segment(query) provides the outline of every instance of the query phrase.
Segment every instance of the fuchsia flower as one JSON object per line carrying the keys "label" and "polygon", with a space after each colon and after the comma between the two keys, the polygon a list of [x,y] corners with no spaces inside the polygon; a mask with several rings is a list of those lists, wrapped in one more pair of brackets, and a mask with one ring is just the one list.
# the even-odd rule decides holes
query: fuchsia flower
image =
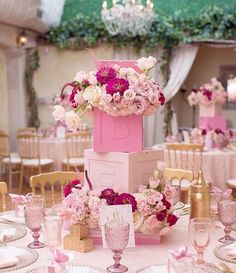
{"label": "fuchsia flower", "polygon": [[112,79],[114,79],[116,77],[116,73],[115,69],[114,69],[111,67],[101,67],[96,74],[97,81],[102,84],[105,84]]}
{"label": "fuchsia flower", "polygon": [[103,190],[102,191],[99,197],[101,199],[105,199],[108,205],[113,205],[114,201],[114,200],[117,195],[113,189],[108,188]]}
{"label": "fuchsia flower", "polygon": [[215,132],[217,135],[220,134],[224,135],[224,133],[221,129],[217,128],[216,130],[215,128]]}
{"label": "fuchsia flower", "polygon": [[203,92],[204,97],[205,95],[210,102],[212,100],[213,92],[207,89],[203,89],[202,94]]}
{"label": "fuchsia flower", "polygon": [[165,101],[165,97],[163,93],[161,92],[159,96],[159,101],[161,105],[164,105]]}
{"label": "fuchsia flower", "polygon": [[206,129],[202,129],[201,135],[202,134],[204,137],[207,133],[207,130]]}
{"label": "fuchsia flower", "polygon": [[173,214],[169,214],[167,218],[167,222],[169,225],[170,226],[175,225],[178,220],[178,217],[177,216]]}
{"label": "fuchsia flower", "polygon": [[137,202],[134,196],[128,193],[122,193],[115,197],[114,201],[114,205],[131,204],[132,208],[133,213],[137,208]]}
{"label": "fuchsia flower", "polygon": [[127,80],[120,78],[113,78],[107,82],[106,90],[107,94],[113,95],[115,93],[120,92],[118,93],[122,94],[127,90],[129,89],[129,82]]}
{"label": "fuchsia flower", "polygon": [[163,193],[163,197],[162,200],[161,200],[163,204],[166,208],[168,211],[171,207],[171,203],[168,201],[167,200],[165,195]]}
{"label": "fuchsia flower", "polygon": [[73,187],[78,186],[76,187],[80,186],[81,188],[81,184],[80,180],[74,180],[72,181],[65,186],[64,191],[64,195],[65,197],[69,195],[70,193],[71,195],[72,189]]}
{"label": "fuchsia flower", "polygon": [[164,210],[160,212],[157,212],[156,215],[156,219],[159,221],[164,221],[166,217],[167,213],[167,212],[168,211]]}

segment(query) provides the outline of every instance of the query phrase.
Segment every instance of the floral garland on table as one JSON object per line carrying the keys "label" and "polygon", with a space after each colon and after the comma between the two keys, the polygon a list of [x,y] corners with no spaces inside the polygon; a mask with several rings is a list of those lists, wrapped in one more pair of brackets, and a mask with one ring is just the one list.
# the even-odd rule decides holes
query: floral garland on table
{"label": "floral garland on table", "polygon": [[159,173],[154,172],[154,176],[150,178],[148,185],[140,185],[138,192],[132,194],[128,193],[120,193],[113,189],[109,188],[102,190],[91,190],[81,185],[79,180],[72,181],[66,186],[64,192],[65,198],[62,203],[61,214],[64,218],[70,221],[70,224],[75,224],[80,222],[87,223],[90,228],[100,228],[99,219],[99,207],[106,205],[116,205],[129,204],[132,206],[134,225],[136,231],[139,231],[145,234],[151,234],[160,231],[161,236],[165,234],[169,231],[171,226],[175,225],[178,220],[178,218],[173,211],[173,205],[175,194],[175,190],[169,186],[164,184]]}
{"label": "floral garland on table", "polygon": [[209,83],[207,83],[192,91],[188,97],[189,104],[192,106],[195,105],[203,105],[208,106],[216,104],[223,104],[226,102],[227,94],[225,89],[221,83],[216,78],[212,78]]}
{"label": "floral garland on table", "polygon": [[62,95],[64,94],[64,90],[68,85],[72,87],[72,90],[69,96],[69,100],[74,109],[68,112],[60,105],[55,106],[55,109],[52,114],[56,121],[61,121],[65,120],[68,129],[72,131],[77,130],[80,122],[80,118],[88,111],[94,108],[101,110],[114,117],[121,116],[125,116],[133,114],[138,115],[149,115],[154,113],[159,106],[164,104],[165,98],[162,89],[152,78],[148,76],[148,72],[156,65],[157,60],[150,56],[150,57],[137,60],[137,69],[140,73],[136,72],[133,68],[123,68],[118,65],[110,66],[103,66],[98,69],[98,71],[92,71],[88,73],[81,71],[77,73],[74,79],[74,82],[66,84],[62,91]]}

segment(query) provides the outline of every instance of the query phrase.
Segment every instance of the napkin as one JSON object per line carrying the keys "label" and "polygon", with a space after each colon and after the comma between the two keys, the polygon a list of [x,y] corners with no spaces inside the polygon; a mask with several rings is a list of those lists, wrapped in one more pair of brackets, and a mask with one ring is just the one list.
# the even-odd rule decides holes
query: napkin
{"label": "napkin", "polygon": [[15,265],[16,264],[19,262],[19,256],[25,253],[25,250],[23,249],[18,248],[11,246],[13,247],[4,247],[0,248],[0,268],[3,268]]}
{"label": "napkin", "polygon": [[10,238],[15,235],[16,229],[17,228],[4,228],[0,229],[0,243],[2,240],[3,242],[5,238]]}

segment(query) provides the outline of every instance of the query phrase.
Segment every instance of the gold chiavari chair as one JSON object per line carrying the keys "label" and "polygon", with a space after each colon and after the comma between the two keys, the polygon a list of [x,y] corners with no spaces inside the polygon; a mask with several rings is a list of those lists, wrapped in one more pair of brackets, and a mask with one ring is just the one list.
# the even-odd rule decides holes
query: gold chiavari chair
{"label": "gold chiavari chair", "polygon": [[[190,185],[194,178],[194,175],[192,171],[188,170],[179,169],[169,168],[165,168],[164,171],[163,175],[165,179],[166,179],[171,183],[169,184],[177,185],[181,185],[180,186],[181,193],[180,200],[186,203],[190,204]],[[177,180],[177,184],[176,184],[176,180]]]}
{"label": "gold chiavari chair", "polygon": [[18,135],[21,134],[30,134],[37,133],[37,129],[34,127],[29,127],[25,128],[22,128],[18,129],[17,133]]}
{"label": "gold chiavari chair", "polygon": [[4,182],[0,182],[0,191],[2,202],[2,210],[5,211],[6,209],[6,195],[8,192],[7,188],[7,184]]}
{"label": "gold chiavari chair", "polygon": [[69,171],[74,169],[77,168],[81,171],[83,171],[84,167],[84,150],[90,148],[91,148],[91,133],[86,131],[81,131],[79,132],[71,133],[67,133],[66,136],[66,158],[62,160],[62,169],[65,170]]}
{"label": "gold chiavari chair", "polygon": [[[60,187],[61,193],[60,192],[61,199],[63,199],[63,194],[64,186],[69,182],[73,180],[78,179],[82,182],[83,182],[83,177],[84,177],[83,173],[71,172],[67,172],[55,171],[57,172],[45,173],[33,176],[30,177],[30,186],[32,189],[32,191],[35,195],[36,191],[36,187],[38,186],[40,187],[40,191],[45,197],[45,201],[46,199],[46,193],[45,189],[47,185],[50,185],[51,197],[51,204],[54,205],[55,203],[55,187],[56,183],[59,183]],[[45,203],[48,205],[49,201]],[[57,201],[61,201],[61,200],[57,200]]]}
{"label": "gold chiavari chair", "polygon": [[52,171],[53,169],[53,160],[51,159],[45,158],[41,158],[40,155],[40,135],[36,134],[21,134],[17,136],[18,140],[18,146],[19,154],[21,161],[20,171],[20,175],[19,192],[21,193],[23,183],[24,173],[26,169],[31,173],[36,171],[38,175],[39,174],[43,171]]}
{"label": "gold chiavari chair", "polygon": [[20,163],[20,159],[18,154],[12,153],[10,151],[10,144],[9,135],[1,131],[0,134],[0,157],[1,173],[1,177],[3,174],[5,169],[7,170],[8,176],[8,184],[10,192],[12,191],[12,178],[13,174],[17,173],[19,174]]}
{"label": "gold chiavari chair", "polygon": [[167,167],[174,168],[184,169],[193,171],[194,177],[198,172],[200,170],[202,170],[202,162],[203,144],[181,143],[169,143],[167,144],[166,144],[168,156],[167,165]]}

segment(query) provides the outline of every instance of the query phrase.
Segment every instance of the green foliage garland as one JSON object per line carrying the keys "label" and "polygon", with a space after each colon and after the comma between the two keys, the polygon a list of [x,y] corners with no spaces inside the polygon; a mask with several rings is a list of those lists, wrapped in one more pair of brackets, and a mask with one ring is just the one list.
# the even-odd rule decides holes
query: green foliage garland
{"label": "green foliage garland", "polygon": [[33,84],[33,77],[36,70],[40,67],[39,64],[39,54],[37,49],[27,49],[26,52],[26,58],[25,79],[25,85],[27,94],[28,104],[28,126],[30,127],[34,127],[39,128],[40,124],[39,116],[38,115],[37,94]]}

